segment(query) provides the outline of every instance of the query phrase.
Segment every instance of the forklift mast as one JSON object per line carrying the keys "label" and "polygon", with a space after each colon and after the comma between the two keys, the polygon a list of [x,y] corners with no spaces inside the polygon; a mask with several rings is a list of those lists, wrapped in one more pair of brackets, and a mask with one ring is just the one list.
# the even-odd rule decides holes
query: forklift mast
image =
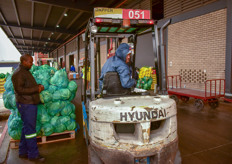
{"label": "forklift mast", "polygon": [[[153,20],[148,17],[145,19],[133,19],[111,18],[115,15],[98,16],[95,8],[94,17],[89,19],[85,33],[85,69],[86,75],[89,65],[90,67],[90,84],[91,88],[90,91],[84,92],[84,101],[86,104],[86,98],[87,94],[90,95],[90,99],[94,100],[99,91],[97,86],[98,82],[97,75],[100,76],[101,71],[101,67],[100,58],[101,60],[100,51],[100,38],[106,38],[108,42],[111,39],[115,40],[116,45],[115,43],[116,49],[123,38],[128,37],[130,41],[134,44],[134,53],[132,61],[132,76],[134,76],[135,69],[136,51],[137,36],[148,32],[152,32],[153,45],[154,57],[154,65],[157,70],[158,86],[157,90],[159,95],[167,95],[167,78],[166,66],[165,47],[163,41],[164,30],[170,22],[170,20],[164,23],[160,29],[158,29],[157,22]],[[85,76],[84,90],[87,90],[87,76]]]}

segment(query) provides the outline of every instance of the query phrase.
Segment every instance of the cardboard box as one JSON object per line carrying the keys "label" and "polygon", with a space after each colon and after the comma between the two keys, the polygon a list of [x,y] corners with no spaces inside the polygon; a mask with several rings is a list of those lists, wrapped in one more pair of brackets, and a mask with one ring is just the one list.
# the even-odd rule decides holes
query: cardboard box
{"label": "cardboard box", "polygon": [[69,80],[78,79],[79,78],[79,74],[74,72],[69,72],[68,76]]}

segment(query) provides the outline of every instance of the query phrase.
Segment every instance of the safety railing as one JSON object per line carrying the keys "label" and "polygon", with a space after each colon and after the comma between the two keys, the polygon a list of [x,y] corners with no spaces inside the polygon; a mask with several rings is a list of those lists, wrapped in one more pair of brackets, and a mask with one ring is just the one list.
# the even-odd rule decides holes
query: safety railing
{"label": "safety railing", "polygon": [[212,79],[210,80],[206,80],[205,83],[205,97],[224,97],[225,95],[225,79]]}
{"label": "safety railing", "polygon": [[179,75],[170,75],[172,76],[167,76],[167,89],[169,89],[169,81],[171,81],[171,89],[174,88],[181,88],[181,76]]}

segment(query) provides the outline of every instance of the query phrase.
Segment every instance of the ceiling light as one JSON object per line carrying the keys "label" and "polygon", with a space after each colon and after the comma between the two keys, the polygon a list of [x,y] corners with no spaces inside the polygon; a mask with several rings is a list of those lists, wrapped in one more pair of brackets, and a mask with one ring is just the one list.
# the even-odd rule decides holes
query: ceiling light
{"label": "ceiling light", "polygon": [[67,13],[64,13],[65,18],[67,15],[68,17]]}
{"label": "ceiling light", "polygon": [[50,38],[47,39],[50,40]]}
{"label": "ceiling light", "polygon": [[57,28],[59,28],[59,25],[56,25]]}
{"label": "ceiling light", "polygon": [[48,42],[45,43],[48,44]]}
{"label": "ceiling light", "polygon": [[52,32],[51,34],[53,35],[55,33]]}

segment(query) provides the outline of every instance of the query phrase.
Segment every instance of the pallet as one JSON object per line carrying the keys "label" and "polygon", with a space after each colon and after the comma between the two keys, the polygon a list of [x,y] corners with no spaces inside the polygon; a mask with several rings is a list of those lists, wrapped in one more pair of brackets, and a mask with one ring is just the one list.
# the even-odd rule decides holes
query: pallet
{"label": "pallet", "polygon": [[[69,140],[74,139],[75,139],[75,131],[63,131],[65,132],[58,133],[54,133],[49,136],[38,136],[37,139],[37,144],[44,144],[56,142]],[[20,140],[16,140],[12,139],[10,141],[10,148],[15,149],[19,147]]]}

